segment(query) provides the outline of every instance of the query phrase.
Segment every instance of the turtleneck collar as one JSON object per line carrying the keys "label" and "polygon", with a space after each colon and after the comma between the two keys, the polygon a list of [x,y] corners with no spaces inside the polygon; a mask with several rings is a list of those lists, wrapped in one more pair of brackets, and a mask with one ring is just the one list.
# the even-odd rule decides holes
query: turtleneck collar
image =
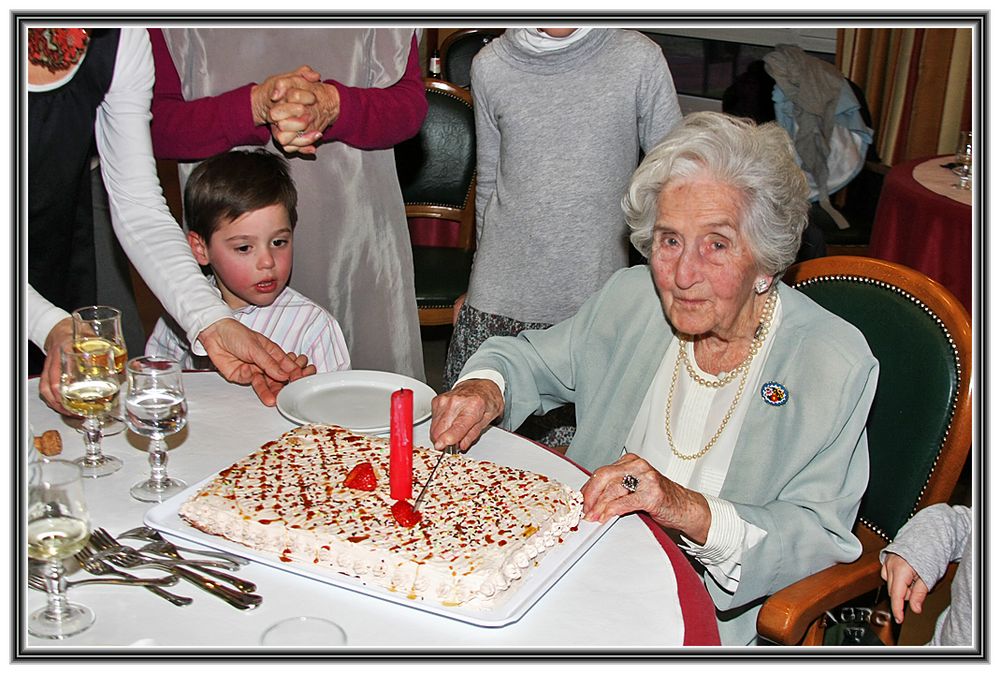
{"label": "turtleneck collar", "polygon": [[[553,74],[570,70],[575,68],[598,52],[612,36],[614,29],[589,28],[579,29],[565,38],[552,38],[546,35],[542,36],[536,28],[507,29],[501,37],[493,42],[499,57],[520,70],[545,74]],[[542,49],[550,43],[557,45],[556,49]]]}

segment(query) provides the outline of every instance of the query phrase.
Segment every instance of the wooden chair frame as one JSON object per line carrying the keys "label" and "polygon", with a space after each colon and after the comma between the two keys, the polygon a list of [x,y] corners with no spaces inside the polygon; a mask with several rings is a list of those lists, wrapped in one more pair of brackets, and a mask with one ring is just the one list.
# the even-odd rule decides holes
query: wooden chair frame
{"label": "wooden chair frame", "polygon": [[[972,328],[969,314],[957,299],[940,284],[917,271],[898,264],[872,258],[845,256],[832,256],[805,261],[789,269],[783,280],[794,287],[830,279],[854,279],[878,284],[900,292],[930,313],[950,335],[958,363],[960,380],[948,432],[914,512],[934,503],[945,502],[950,498],[970,451],[972,438]],[[759,635],[778,644],[823,645],[823,617],[826,612],[881,586],[879,552],[889,541],[860,519],[853,530],[864,547],[860,558],[852,563],[835,565],[781,590],[767,599],[758,616],[757,627]],[[876,630],[885,643],[894,643],[891,621]]]}

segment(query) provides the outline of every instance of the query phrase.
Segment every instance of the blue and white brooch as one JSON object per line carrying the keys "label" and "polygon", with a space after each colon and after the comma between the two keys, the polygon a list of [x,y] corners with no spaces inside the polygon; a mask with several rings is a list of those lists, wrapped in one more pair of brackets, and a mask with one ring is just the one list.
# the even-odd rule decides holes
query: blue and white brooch
{"label": "blue and white brooch", "polygon": [[773,406],[780,406],[787,403],[789,396],[787,388],[783,385],[775,381],[771,381],[764,384],[761,389],[761,396],[766,403]]}

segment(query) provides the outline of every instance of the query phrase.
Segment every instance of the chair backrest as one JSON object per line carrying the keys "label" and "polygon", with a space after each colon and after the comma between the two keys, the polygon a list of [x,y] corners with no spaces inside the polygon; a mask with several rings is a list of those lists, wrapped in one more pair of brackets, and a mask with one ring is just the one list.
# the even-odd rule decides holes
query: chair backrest
{"label": "chair backrest", "polygon": [[394,147],[398,175],[408,218],[435,218],[460,222],[459,245],[463,248],[471,248],[474,236],[476,155],[475,126],[472,98],[468,91],[449,82],[425,77],[425,89],[428,101],[428,113],[418,135]]}
{"label": "chair backrest", "polygon": [[470,73],[472,60],[481,48],[503,33],[503,29],[463,29],[450,34],[442,43],[440,51],[442,63],[442,72],[444,79],[467,89],[471,83]]}
{"label": "chair backrest", "polygon": [[972,438],[971,375],[971,320],[965,309],[947,289],[919,272],[899,264],[866,257],[834,256],[805,261],[788,269],[784,280],[833,313],[852,323],[863,333],[880,366],[878,385],[867,425],[871,474],[854,532],[868,551],[882,547],[916,511],[932,503],[949,500],[969,453]]}

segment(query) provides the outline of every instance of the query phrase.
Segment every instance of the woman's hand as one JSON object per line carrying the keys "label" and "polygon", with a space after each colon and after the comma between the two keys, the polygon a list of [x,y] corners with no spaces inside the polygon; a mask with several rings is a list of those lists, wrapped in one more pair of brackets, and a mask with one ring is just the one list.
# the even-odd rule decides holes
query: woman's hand
{"label": "woman's hand", "polygon": [[260,333],[248,328],[234,319],[223,319],[212,324],[200,333],[198,337],[213,363],[226,380],[241,384],[250,384],[265,405],[273,407],[276,403],[276,395],[285,384],[315,372],[315,366],[306,366],[307,357],[284,353],[279,346]]}
{"label": "woman's hand", "polygon": [[[251,90],[251,110],[255,125],[271,124],[271,111],[273,107],[288,96],[290,91],[295,90],[308,91],[310,85],[320,81],[320,74],[306,64],[292,72],[272,75],[260,84],[253,86]],[[293,97],[298,99],[305,98],[298,94]],[[305,105],[300,99],[295,102]]]}
{"label": "woman's hand", "polygon": [[457,445],[463,451],[467,450],[490,424],[495,419],[503,413],[503,396],[498,386],[492,381],[484,379],[470,379],[460,383],[450,391],[437,396],[432,401],[432,422],[430,430],[430,437],[437,449],[441,450],[450,445]]}
{"label": "woman's hand", "polygon": [[336,121],[340,113],[340,100],[339,93],[335,86],[321,82],[316,82],[287,92],[283,101],[270,109],[272,136],[285,152],[298,152],[304,154],[315,154],[316,150],[315,143],[320,140],[325,129]]}
{"label": "woman's hand", "polygon": [[50,331],[46,338],[44,346],[46,357],[39,381],[39,391],[46,404],[61,415],[76,416],[64,408],[61,403],[60,382],[60,352],[63,347],[72,343],[73,338],[72,317],[66,317],[57,323]]}
{"label": "woman's hand", "polygon": [[[597,469],[582,489],[584,500],[584,519],[604,523],[613,517],[635,512],[646,512],[660,525],[680,532],[700,546],[707,538],[711,517],[707,502],[703,495],[680,486],[659,473],[647,462],[638,455],[627,453],[614,463]],[[627,474],[637,479],[637,486],[633,494],[623,486],[623,479]]]}
{"label": "woman's hand", "polygon": [[882,566],[881,577],[886,580],[890,600],[891,610],[896,623],[902,623],[904,619],[904,603],[909,602],[910,609],[915,613],[921,613],[924,601],[929,592],[929,588],[905,559],[893,553],[888,553]]}

